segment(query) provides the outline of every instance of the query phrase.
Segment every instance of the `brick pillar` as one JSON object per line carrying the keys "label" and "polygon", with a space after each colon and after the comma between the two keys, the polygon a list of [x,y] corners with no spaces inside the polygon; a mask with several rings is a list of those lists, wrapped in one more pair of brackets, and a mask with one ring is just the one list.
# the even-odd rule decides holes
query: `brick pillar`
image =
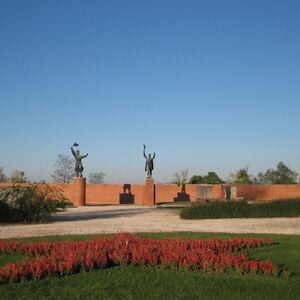
{"label": "brick pillar", "polygon": [[144,194],[143,205],[152,206],[156,205],[155,204],[155,187],[154,180],[152,179],[146,179],[144,190]]}
{"label": "brick pillar", "polygon": [[237,199],[238,198],[237,191],[237,187],[236,186],[232,186],[231,189],[231,199]]}
{"label": "brick pillar", "polygon": [[73,194],[72,201],[75,206],[85,206],[86,204],[86,178],[80,177],[74,177],[73,181],[72,194]]}

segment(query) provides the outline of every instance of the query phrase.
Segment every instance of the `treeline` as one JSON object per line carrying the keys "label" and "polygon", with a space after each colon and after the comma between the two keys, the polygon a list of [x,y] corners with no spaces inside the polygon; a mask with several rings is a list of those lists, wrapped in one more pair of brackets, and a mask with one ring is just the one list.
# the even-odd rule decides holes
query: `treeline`
{"label": "treeline", "polygon": [[[223,183],[242,184],[295,184],[299,183],[299,174],[295,171],[292,170],[282,162],[279,162],[275,169],[268,169],[264,172],[260,172],[255,176],[249,174],[249,167],[242,168],[232,174],[225,180],[220,177],[216,172],[212,171],[209,172],[205,175],[198,175],[196,174],[189,177],[189,171],[186,169],[175,173],[171,182],[180,185],[189,184],[219,184]],[[71,158],[65,155],[59,155],[54,166],[54,171],[52,175],[53,181],[57,183],[69,183],[75,175]],[[4,168],[0,166],[0,182],[21,183],[29,182],[24,171],[17,170],[13,171],[10,177],[7,177],[4,173]],[[104,183],[105,173],[101,172],[93,172],[88,175],[88,181],[95,184]],[[45,183],[45,181],[40,181],[40,183]]]}
{"label": "treeline", "polygon": [[17,170],[13,171],[10,177],[7,177],[4,173],[4,168],[2,167],[0,167],[0,182],[18,183],[25,183],[28,181],[24,171]]}
{"label": "treeline", "polygon": [[268,169],[264,172],[260,172],[255,176],[249,174],[249,168],[247,167],[241,169],[231,174],[227,180],[223,180],[217,173],[212,171],[207,173],[207,175],[193,175],[189,179],[188,170],[182,170],[174,174],[173,177],[172,183],[175,183],[179,185],[183,185],[188,183],[193,184],[218,184],[222,183],[243,184],[295,184],[299,183],[299,176],[297,172],[292,170],[282,162],[279,162],[275,169]]}

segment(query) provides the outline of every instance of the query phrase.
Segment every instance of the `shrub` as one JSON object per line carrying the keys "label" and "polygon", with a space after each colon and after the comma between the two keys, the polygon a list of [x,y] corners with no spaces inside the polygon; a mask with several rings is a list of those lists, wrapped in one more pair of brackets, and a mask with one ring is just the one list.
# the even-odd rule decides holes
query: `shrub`
{"label": "shrub", "polygon": [[180,213],[181,218],[186,219],[196,219],[219,218],[250,218],[273,217],[296,217],[300,215],[300,199],[288,199],[284,200],[258,203],[249,204],[245,201],[235,202],[213,202],[202,204],[197,204],[187,207],[183,208]]}
{"label": "shrub", "polygon": [[30,185],[26,186],[15,185],[15,186],[0,189],[0,222],[48,222],[51,218],[51,214],[58,211],[60,209],[65,209],[71,203],[66,200],[58,189],[47,186]]}

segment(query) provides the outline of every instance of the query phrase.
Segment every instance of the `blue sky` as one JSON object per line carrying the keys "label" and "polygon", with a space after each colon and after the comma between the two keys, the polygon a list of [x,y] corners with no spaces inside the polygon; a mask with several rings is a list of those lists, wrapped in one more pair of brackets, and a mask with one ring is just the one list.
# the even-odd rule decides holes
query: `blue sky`
{"label": "blue sky", "polygon": [[0,69],[1,133],[0,164],[8,176],[15,169],[24,170],[30,180],[49,180],[58,153],[70,154],[70,146],[77,141],[83,153],[89,152],[89,157],[84,160],[85,174],[97,171],[106,172],[108,182],[142,182],[145,178],[142,145],[146,144],[149,151],[157,153],[154,175],[156,182],[169,182],[174,173],[182,169],[190,169],[190,175],[215,171],[225,180],[230,173],[248,165],[252,174],[272,168],[281,160],[300,174],[300,1],[253,0],[245,1],[156,0],[66,1],[0,0]]}

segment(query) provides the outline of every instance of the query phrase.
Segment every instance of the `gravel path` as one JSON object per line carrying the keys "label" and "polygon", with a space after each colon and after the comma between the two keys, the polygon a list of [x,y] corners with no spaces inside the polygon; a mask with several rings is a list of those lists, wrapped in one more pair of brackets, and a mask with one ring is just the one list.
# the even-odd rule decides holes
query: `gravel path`
{"label": "gravel path", "polygon": [[204,220],[183,220],[172,210],[152,208],[142,206],[126,205],[120,205],[118,206],[91,206],[72,208],[60,213],[55,216],[55,222],[48,224],[24,225],[19,224],[15,225],[0,225],[0,238],[6,238],[51,235],[80,234],[114,233],[121,232],[159,232],[182,231],[205,232],[249,233],[264,233],[287,234],[295,234],[300,235],[300,218],[275,218],[253,219],[226,219]]}

